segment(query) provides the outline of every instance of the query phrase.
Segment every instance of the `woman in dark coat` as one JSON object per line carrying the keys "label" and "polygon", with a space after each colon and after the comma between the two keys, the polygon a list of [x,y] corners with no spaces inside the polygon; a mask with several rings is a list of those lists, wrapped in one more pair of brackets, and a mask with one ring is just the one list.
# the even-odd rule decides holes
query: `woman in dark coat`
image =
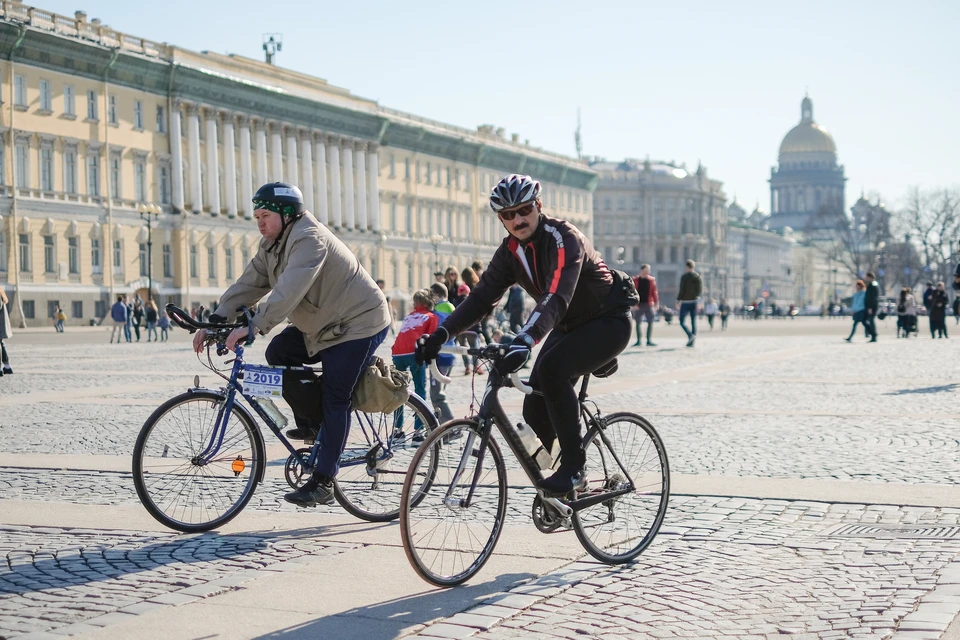
{"label": "woman in dark coat", "polygon": [[946,324],[945,320],[947,311],[949,307],[949,298],[944,286],[944,282],[938,282],[936,287],[931,296],[931,303],[929,311],[932,338],[948,338]]}

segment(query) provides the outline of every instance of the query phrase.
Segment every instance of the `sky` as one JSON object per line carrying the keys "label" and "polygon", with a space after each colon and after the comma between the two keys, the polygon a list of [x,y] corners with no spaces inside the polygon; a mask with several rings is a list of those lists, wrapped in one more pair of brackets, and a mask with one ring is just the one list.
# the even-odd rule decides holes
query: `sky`
{"label": "sky", "polygon": [[34,6],[70,16],[78,9],[120,31],[198,51],[206,50],[262,58],[263,33],[281,32],[284,47],[277,57],[278,65],[310,74],[385,106],[468,128],[489,122],[544,149],[575,156],[574,132],[580,108],[584,154],[613,160],[629,157],[685,163],[691,170],[701,161],[711,177],[723,181],[728,198],[769,210],[769,176],[783,136],[800,120],[800,103],[806,91],[814,103],[814,118],[834,136],[847,179],[847,206],[852,205],[863,190],[897,207],[908,188],[960,187],[960,37],[960,2],[819,1],[789,2],[705,2],[591,1],[363,2],[214,0],[147,3],[113,0],[37,0]]}

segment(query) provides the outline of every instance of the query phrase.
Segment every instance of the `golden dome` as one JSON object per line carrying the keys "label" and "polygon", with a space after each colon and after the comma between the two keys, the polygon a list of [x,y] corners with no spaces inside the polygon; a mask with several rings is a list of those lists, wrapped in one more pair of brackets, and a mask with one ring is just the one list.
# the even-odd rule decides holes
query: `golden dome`
{"label": "golden dome", "polygon": [[780,156],[786,153],[802,153],[819,152],[836,154],[836,146],[832,137],[826,129],[814,122],[812,114],[812,101],[806,96],[801,105],[802,118],[800,123],[788,132],[781,143],[779,151]]}

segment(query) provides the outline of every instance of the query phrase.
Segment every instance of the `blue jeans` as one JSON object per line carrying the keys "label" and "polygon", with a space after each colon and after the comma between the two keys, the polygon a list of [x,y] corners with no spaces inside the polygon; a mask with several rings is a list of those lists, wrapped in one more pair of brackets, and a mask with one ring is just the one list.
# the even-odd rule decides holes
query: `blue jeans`
{"label": "blue jeans", "polygon": [[[421,399],[426,399],[426,380],[427,366],[417,364],[414,354],[393,356],[393,362],[397,369],[401,371],[410,371],[413,379],[414,387],[416,393]],[[395,414],[395,418],[394,425],[395,429],[402,429],[403,425],[403,413],[404,407],[400,407]],[[417,430],[423,429],[424,426],[419,417],[415,418],[414,429]]]}
{"label": "blue jeans", "polygon": [[128,320],[124,326],[124,336],[127,343],[132,342],[132,324]]}
{"label": "blue jeans", "polygon": [[[689,338],[697,335],[696,325],[697,309],[697,305],[696,301],[686,301],[681,302],[679,316],[679,323],[681,327],[685,332]],[[688,330],[684,323],[687,316],[690,316],[690,329]]]}
{"label": "blue jeans", "polygon": [[[321,363],[323,372],[323,389],[322,393],[323,425],[319,432],[320,447],[318,463],[315,474],[334,478],[338,471],[340,457],[344,450],[350,426],[350,407],[352,393],[362,371],[386,336],[388,328],[371,337],[348,341],[327,348],[312,356],[308,355],[304,341],[303,332],[290,325],[272,340],[265,353],[267,362],[272,365],[299,366],[305,364]],[[302,423],[298,417],[298,426]]]}

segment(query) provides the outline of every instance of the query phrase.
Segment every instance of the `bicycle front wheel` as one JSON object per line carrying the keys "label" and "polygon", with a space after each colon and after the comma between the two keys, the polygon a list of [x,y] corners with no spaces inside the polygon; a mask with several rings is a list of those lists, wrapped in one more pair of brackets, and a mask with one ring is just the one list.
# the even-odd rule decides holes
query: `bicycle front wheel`
{"label": "bicycle front wheel", "polygon": [[[439,422],[424,401],[415,394],[411,394],[405,404],[390,414],[354,411],[346,446],[339,462],[339,471],[335,481],[336,498],[343,508],[356,517],[373,522],[385,522],[397,518],[400,510],[400,499],[405,475],[413,457],[424,436],[437,428]],[[422,490],[429,481],[437,463],[431,451],[427,456],[419,483]]]}
{"label": "bicycle front wheel", "polygon": [[578,497],[586,497],[590,494],[627,488],[632,479],[633,491],[574,513],[572,523],[581,544],[597,560],[610,564],[628,563],[643,552],[656,536],[665,515],[669,498],[669,468],[665,447],[654,427],[638,414],[617,413],[603,418],[603,430],[591,429],[586,439],[588,489]]}
{"label": "bicycle front wheel", "polygon": [[[479,457],[481,439],[479,423],[471,420],[455,420],[444,424],[430,435],[414,455],[405,479],[400,504],[401,537],[406,555],[417,574],[432,584],[445,587],[461,584],[477,573],[490,557],[504,525],[507,499],[507,477],[501,453],[493,437],[488,438],[482,461]],[[435,469],[432,473],[429,468],[431,458],[435,459]],[[423,483],[421,478],[430,476],[433,482]]]}
{"label": "bicycle front wheel", "polygon": [[229,522],[246,506],[255,491],[265,458],[264,445],[258,430],[248,415],[235,405],[221,436],[216,428],[225,406],[225,396],[219,393],[204,391],[189,391],[162,404],[145,422],[135,444],[133,455],[133,477],[137,493],[143,505],[152,516],[167,527],[187,533],[208,531]]}

